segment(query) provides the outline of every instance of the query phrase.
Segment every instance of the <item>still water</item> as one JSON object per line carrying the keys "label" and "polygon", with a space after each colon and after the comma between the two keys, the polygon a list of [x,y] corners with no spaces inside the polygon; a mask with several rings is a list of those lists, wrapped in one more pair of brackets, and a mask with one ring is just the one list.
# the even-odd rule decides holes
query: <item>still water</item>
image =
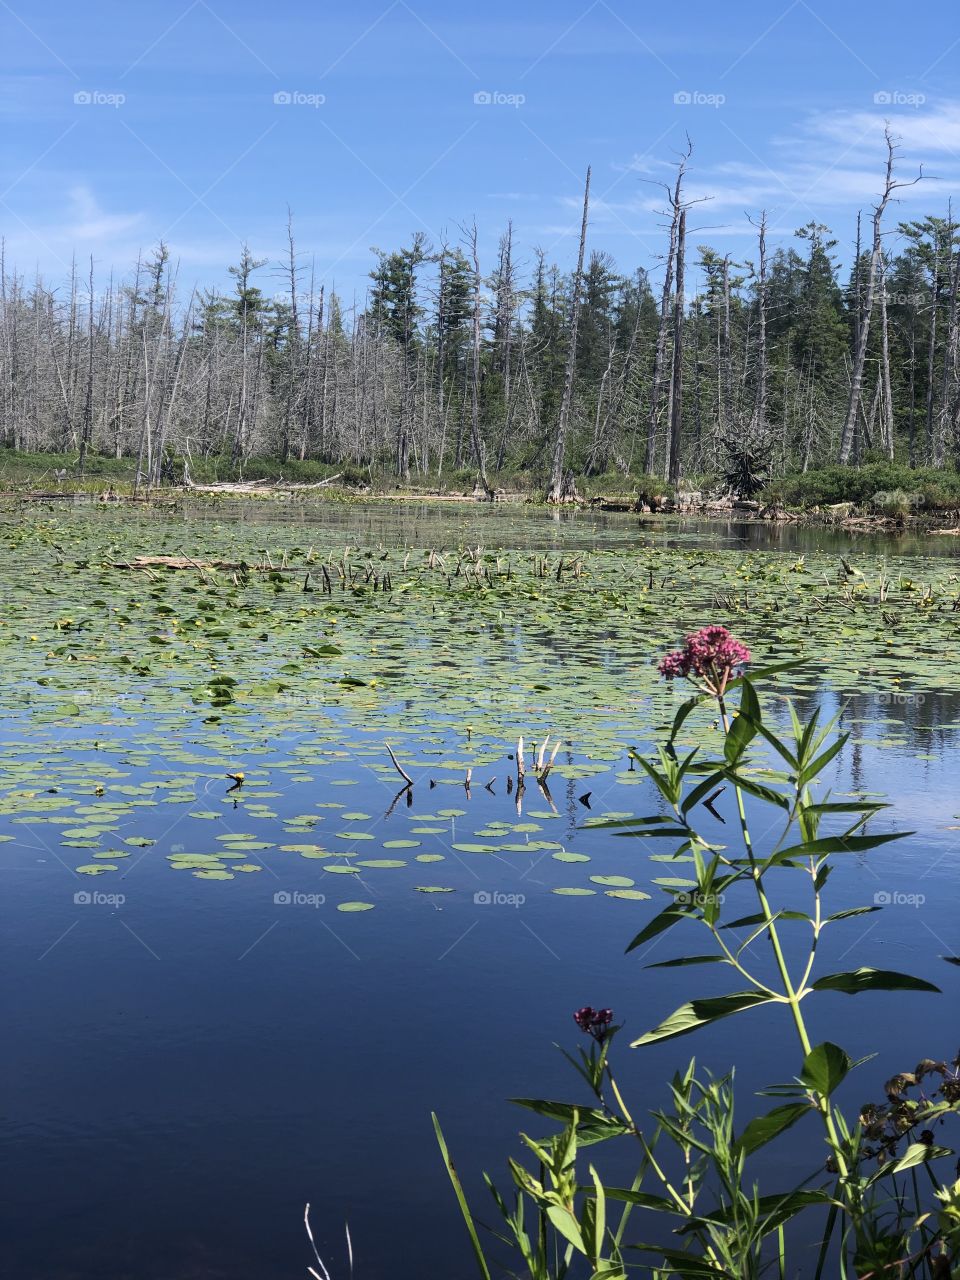
{"label": "still water", "polygon": [[[554,1045],[575,1048],[574,1008],[608,1005],[627,1026],[616,1052],[635,1115],[664,1101],[663,1081],[693,1056],[719,1074],[734,1065],[744,1121],[757,1105],[755,1090],[793,1075],[798,1065],[785,1016],[762,1009],[654,1049],[630,1050],[627,1043],[690,997],[728,990],[728,978],[703,971],[645,969],[691,945],[672,934],[626,957],[624,947],[662,904],[648,845],[585,826],[592,815],[656,812],[652,789],[628,768],[627,746],[654,738],[648,724],[625,730],[635,712],[623,667],[621,693],[604,713],[616,746],[586,720],[582,742],[567,734],[547,798],[528,785],[521,814],[506,787],[513,741],[488,732],[468,789],[460,767],[476,744],[438,698],[425,670],[422,697],[350,714],[328,706],[314,736],[308,717],[257,738],[258,724],[236,722],[248,777],[235,809],[221,736],[212,750],[195,715],[146,698],[96,738],[88,722],[41,724],[28,704],[2,722],[2,798],[31,785],[81,807],[99,770],[108,799],[118,785],[134,808],[115,810],[106,850],[123,843],[116,873],[78,876],[76,866],[97,855],[96,837],[63,838],[97,819],[70,809],[59,823],[19,819],[14,807],[1,816],[3,975],[3,1275],[51,1280],[172,1280],[303,1276],[312,1259],[301,1222],[308,1200],[319,1248],[335,1279],[348,1274],[343,1224],[349,1223],[358,1276],[396,1280],[472,1275],[467,1241],[434,1141],[429,1113],[435,1109],[470,1195],[487,1221],[483,1168],[506,1182],[505,1159],[538,1121],[506,1103],[509,1096],[577,1097],[576,1082]],[[881,794],[890,804],[875,829],[911,829],[910,838],[839,864],[830,885],[829,907],[885,906],[826,935],[819,972],[868,964],[907,971],[939,984],[944,995],[823,996],[810,1006],[817,1039],[837,1039],[853,1057],[877,1053],[846,1094],[849,1104],[882,1097],[882,1081],[925,1056],[950,1057],[958,1043],[957,970],[940,958],[960,953],[957,901],[957,697],[943,693],[862,694],[813,676],[804,702],[841,715],[852,737],[829,781],[837,794]],[[856,540],[819,530],[510,512],[507,535],[498,512],[333,504],[269,513],[301,540],[430,548],[469,543],[574,553],[653,545],[940,558],[955,555],[954,538]],[[225,834],[239,841],[230,865],[262,868],[220,884],[170,867],[179,855],[208,851]],[[418,726],[415,785],[409,806],[381,746],[403,716]],[[556,894],[556,888],[590,885],[589,875],[626,875],[651,901]],[[818,1163],[817,1136],[809,1130],[777,1164],[785,1186]],[[264,505],[192,515],[193,520],[256,525]],[[519,624],[514,645],[546,644],[542,623]],[[170,516],[167,549],[194,546]],[[613,630],[597,643],[616,670],[618,638]],[[185,757],[195,761],[186,798],[175,791]],[[578,663],[557,635],[553,660],[566,669]],[[417,622],[407,617],[406,649],[417,646]],[[556,852],[587,855],[589,864],[555,858]],[[338,911],[353,900],[374,910]]]}

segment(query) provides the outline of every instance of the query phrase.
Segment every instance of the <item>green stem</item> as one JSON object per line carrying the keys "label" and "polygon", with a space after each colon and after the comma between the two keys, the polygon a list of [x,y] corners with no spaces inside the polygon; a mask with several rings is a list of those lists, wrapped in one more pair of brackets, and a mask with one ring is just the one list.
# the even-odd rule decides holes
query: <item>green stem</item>
{"label": "green stem", "polygon": [[[770,940],[786,998],[791,1010],[798,1036],[805,1055],[809,1054],[812,1047],[800,1006],[801,998],[794,987],[782,949],[772,912],[762,882],[762,875],[754,853],[742,791],[739,785],[734,782],[740,828],[767,934]],[[828,1098],[816,1091],[811,1091],[817,1103],[843,1182],[848,1184],[850,1171],[843,1153]],[[718,693],[717,700],[725,736],[730,733],[730,721],[723,695]]]}

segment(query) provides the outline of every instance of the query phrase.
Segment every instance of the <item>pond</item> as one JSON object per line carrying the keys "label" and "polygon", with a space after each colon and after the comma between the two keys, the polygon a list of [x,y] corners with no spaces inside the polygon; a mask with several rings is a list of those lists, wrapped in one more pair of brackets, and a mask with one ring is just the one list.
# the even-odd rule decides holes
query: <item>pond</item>
{"label": "pond", "polygon": [[[786,717],[786,696],[839,717],[852,738],[829,772],[834,794],[889,800],[872,830],[910,829],[910,838],[840,862],[830,883],[830,909],[884,905],[826,936],[821,965],[900,968],[938,984],[943,995],[820,996],[813,1016],[819,1038],[835,1038],[855,1057],[873,1053],[845,1100],[879,1097],[888,1075],[955,1052],[958,937],[957,888],[960,549],[952,538],[857,536],[810,528],[386,502],[199,504],[180,511],[11,508],[1,513],[0,865],[3,869],[5,1238],[10,1275],[80,1280],[303,1275],[311,1259],[301,1220],[308,1200],[318,1245],[334,1277],[347,1275],[345,1222],[362,1276],[471,1275],[471,1256],[430,1125],[435,1109],[473,1200],[482,1204],[481,1169],[500,1170],[533,1119],[508,1105],[510,1096],[568,1097],[571,1073],[554,1046],[575,1048],[574,1008],[611,1005],[634,1039],[692,994],[687,971],[644,967],[677,953],[670,936],[626,957],[627,943],[663,904],[670,872],[655,841],[622,839],[601,821],[657,812],[657,799],[627,749],[651,750],[683,695],[657,679],[655,660],[693,627],[722,620],[763,659],[807,658],[767,696],[774,718]],[[619,1041],[620,1077],[650,1107],[663,1101],[664,1081],[692,1056],[717,1073],[735,1064],[743,1116],[758,1110],[757,1089],[796,1072],[796,1054],[779,1011],[757,1010],[686,1040],[633,1051]],[[545,791],[531,779],[517,800],[515,749],[522,734],[527,755],[557,751]],[[816,1134],[797,1139],[784,1181],[805,1176],[821,1157]],[[706,718],[683,737],[710,745],[719,732]],[[136,556],[167,557],[185,566],[138,565]],[[727,989],[708,973],[697,994]]]}

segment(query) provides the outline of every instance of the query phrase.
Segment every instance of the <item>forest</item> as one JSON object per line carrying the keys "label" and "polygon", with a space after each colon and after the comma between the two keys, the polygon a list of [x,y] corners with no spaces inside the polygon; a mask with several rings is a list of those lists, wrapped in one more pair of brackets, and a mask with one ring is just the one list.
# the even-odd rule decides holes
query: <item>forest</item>
{"label": "forest", "polygon": [[[588,170],[577,261],[565,267],[518,243],[511,223],[504,228],[494,260],[481,263],[475,223],[440,244],[418,231],[401,248],[375,249],[365,295],[346,298],[327,286],[299,248],[288,216],[286,260],[272,264],[244,245],[229,272],[233,288],[184,290],[168,245],[161,242],[120,278],[76,263],[67,281],[28,279],[3,256],[0,279],[0,440],[9,451],[72,454],[80,474],[92,455],[135,460],[138,483],[165,484],[212,460],[237,474],[250,459],[326,463],[357,483],[378,476],[424,488],[459,475],[491,491],[506,477],[522,477],[556,499],[579,477],[648,477],[691,489],[746,464],[774,477],[888,458],[906,467],[954,468],[960,455],[960,227],[949,206],[910,221],[898,219],[897,192],[920,178],[900,178],[896,141],[888,135],[886,172],[878,174],[878,201],[841,232],[813,220],[794,230],[795,246],[770,245],[770,213],[755,212],[753,241],[737,259],[697,240],[698,202],[685,196],[689,148],[662,187],[664,242],[660,261],[623,267],[590,241]],[[847,269],[840,266],[840,234],[854,246]]]}

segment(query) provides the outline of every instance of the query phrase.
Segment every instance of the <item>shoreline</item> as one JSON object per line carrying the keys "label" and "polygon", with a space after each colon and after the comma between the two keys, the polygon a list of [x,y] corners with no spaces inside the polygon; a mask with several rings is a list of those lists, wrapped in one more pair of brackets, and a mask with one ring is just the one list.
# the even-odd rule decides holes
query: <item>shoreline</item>
{"label": "shoreline", "polygon": [[653,503],[628,495],[601,495],[558,504],[548,504],[539,494],[528,491],[498,491],[493,498],[475,493],[423,490],[361,490],[345,487],[310,484],[281,484],[261,481],[210,486],[170,486],[128,494],[112,487],[71,490],[0,490],[0,504],[59,503],[70,505],[143,505],[176,509],[187,499],[215,502],[249,499],[277,502],[311,501],[335,504],[355,502],[422,503],[457,506],[496,507],[532,506],[592,514],[622,514],[645,518],[729,520],[762,524],[796,524],[852,531],[911,532],[960,537],[960,510],[953,509],[919,515],[906,514],[888,515],[866,512],[850,502],[796,509],[741,500],[687,503],[667,499]]}

